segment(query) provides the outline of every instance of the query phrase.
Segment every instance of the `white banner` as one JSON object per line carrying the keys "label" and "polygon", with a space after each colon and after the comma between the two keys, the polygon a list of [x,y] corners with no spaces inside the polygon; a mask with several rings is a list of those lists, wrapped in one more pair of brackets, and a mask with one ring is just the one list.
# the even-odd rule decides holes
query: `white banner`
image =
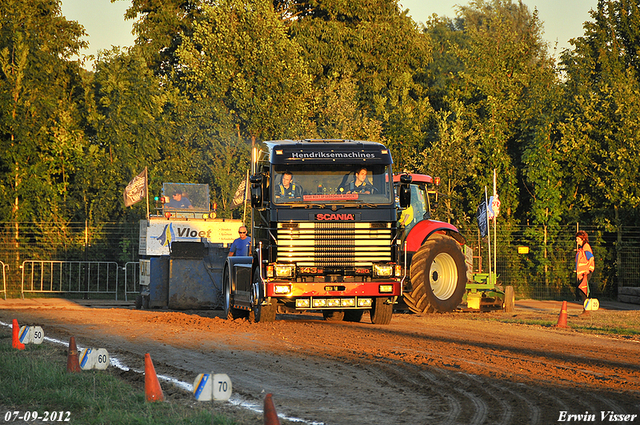
{"label": "white banner", "polygon": [[147,168],[146,168],[130,182],[125,189],[124,193],[124,197],[125,207],[128,207],[138,202],[146,197],[147,189]]}
{"label": "white banner", "polygon": [[154,256],[170,254],[170,247],[173,242],[178,241],[200,241],[204,238],[211,243],[220,243],[230,245],[238,235],[238,229],[243,223],[239,220],[228,219],[200,220],[167,220],[160,218],[148,221],[141,219],[140,226],[140,240],[139,251],[140,255],[150,255]]}

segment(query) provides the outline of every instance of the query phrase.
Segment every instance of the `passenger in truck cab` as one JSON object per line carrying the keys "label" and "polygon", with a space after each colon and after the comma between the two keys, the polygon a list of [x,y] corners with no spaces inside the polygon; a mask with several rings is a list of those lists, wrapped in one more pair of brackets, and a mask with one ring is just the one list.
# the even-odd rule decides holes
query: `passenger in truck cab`
{"label": "passenger in truck cab", "polygon": [[365,167],[361,167],[356,170],[355,174],[355,178],[351,179],[348,183],[343,183],[339,189],[339,193],[350,193],[371,194],[375,192],[375,188],[369,181],[367,178],[367,170]]}
{"label": "passenger in truck cab", "polygon": [[281,182],[276,188],[275,195],[277,200],[282,200],[298,198],[302,197],[302,188],[293,181],[293,176],[291,172],[285,171],[282,175]]}

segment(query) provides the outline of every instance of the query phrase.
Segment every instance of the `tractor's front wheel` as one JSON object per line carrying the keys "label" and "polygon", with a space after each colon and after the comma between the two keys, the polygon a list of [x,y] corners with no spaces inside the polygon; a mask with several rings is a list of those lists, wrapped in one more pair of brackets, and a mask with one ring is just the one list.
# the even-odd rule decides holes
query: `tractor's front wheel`
{"label": "tractor's front wheel", "polygon": [[410,273],[412,289],[404,294],[405,301],[410,310],[416,313],[447,312],[455,310],[461,302],[465,291],[467,280],[465,258],[457,242],[451,237],[444,235],[435,235],[426,241],[413,256]]}

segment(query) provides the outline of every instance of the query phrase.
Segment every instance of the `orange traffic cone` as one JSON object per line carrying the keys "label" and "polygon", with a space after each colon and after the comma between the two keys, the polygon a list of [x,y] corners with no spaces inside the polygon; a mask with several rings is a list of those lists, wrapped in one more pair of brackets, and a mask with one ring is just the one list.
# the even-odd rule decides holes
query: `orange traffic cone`
{"label": "orange traffic cone", "polygon": [[13,319],[12,326],[12,347],[20,350],[24,350],[26,345],[19,341],[19,325],[17,319]]}
{"label": "orange traffic cone", "polygon": [[567,303],[568,302],[564,301],[563,302],[561,310],[556,327],[566,328],[567,326]]}
{"label": "orange traffic cone", "polygon": [[68,351],[67,372],[71,372],[73,373],[77,372],[81,372],[81,368],[79,364],[79,360],[77,346],[76,347],[75,337],[71,336],[70,339]]}
{"label": "orange traffic cone", "polygon": [[264,425],[280,425],[280,422],[276,412],[271,393],[266,395],[264,402]]}
{"label": "orange traffic cone", "polygon": [[161,388],[149,353],[145,353],[145,391],[146,401],[151,402],[160,401],[164,401],[164,396]]}

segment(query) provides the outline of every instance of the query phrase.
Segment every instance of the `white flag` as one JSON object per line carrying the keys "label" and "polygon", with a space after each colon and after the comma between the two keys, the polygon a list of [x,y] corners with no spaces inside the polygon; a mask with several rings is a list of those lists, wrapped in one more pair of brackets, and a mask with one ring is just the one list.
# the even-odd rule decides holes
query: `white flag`
{"label": "white flag", "polygon": [[124,193],[124,197],[125,207],[128,207],[136,203],[145,198],[147,191],[147,168],[146,168],[130,182],[125,189]]}
{"label": "white flag", "polygon": [[240,184],[237,189],[234,195],[231,208],[234,208],[238,206],[243,204],[245,200],[246,188],[246,179],[244,179]]}

